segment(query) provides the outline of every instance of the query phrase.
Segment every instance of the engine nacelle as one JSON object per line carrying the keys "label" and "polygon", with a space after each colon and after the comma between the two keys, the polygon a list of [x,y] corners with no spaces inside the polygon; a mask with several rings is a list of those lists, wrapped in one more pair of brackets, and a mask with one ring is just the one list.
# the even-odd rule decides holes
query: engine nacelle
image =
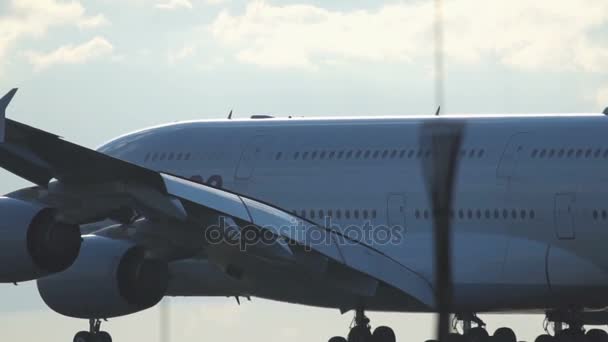
{"label": "engine nacelle", "polygon": [[143,248],[127,241],[92,235],[85,235],[83,239],[80,255],[71,267],[63,272],[39,279],[37,283],[39,292],[43,300],[50,308],[59,313],[67,316],[79,318],[107,318],[130,314],[152,307],[160,301],[165,294],[168,286],[168,264],[164,261],[147,258]]}
{"label": "engine nacelle", "polygon": [[78,256],[81,243],[80,231],[78,225],[64,223],[57,220],[56,210],[31,203],[7,197],[0,197],[0,282],[19,282],[35,279],[45,275],[62,271],[68,268]]}

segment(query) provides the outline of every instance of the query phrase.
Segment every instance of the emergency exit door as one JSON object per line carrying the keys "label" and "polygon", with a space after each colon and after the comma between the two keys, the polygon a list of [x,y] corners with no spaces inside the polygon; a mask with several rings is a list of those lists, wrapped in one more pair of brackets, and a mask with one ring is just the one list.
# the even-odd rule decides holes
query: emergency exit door
{"label": "emergency exit door", "polygon": [[401,194],[389,194],[387,201],[387,213],[388,223],[389,227],[405,228],[405,207],[406,203],[405,200],[405,196]]}
{"label": "emergency exit door", "polygon": [[554,223],[557,237],[560,239],[575,239],[575,232],[574,211],[575,197],[574,193],[560,193],[555,195],[554,206]]}
{"label": "emergency exit door", "polygon": [[235,178],[238,179],[244,180],[248,179],[252,176],[257,163],[259,163],[262,157],[263,149],[268,147],[268,137],[259,135],[252,138],[246,146],[244,146],[235,174]]}

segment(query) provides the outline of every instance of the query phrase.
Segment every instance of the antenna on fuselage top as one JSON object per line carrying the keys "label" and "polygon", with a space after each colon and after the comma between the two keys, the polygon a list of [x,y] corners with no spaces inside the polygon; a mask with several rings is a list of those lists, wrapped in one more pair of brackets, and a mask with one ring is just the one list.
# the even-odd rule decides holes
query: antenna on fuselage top
{"label": "antenna on fuselage top", "polygon": [[227,119],[230,120],[231,120],[233,112],[233,110],[231,109],[228,115]]}
{"label": "antenna on fuselage top", "polygon": [[441,106],[439,105],[435,113],[435,116],[439,116],[441,108]]}

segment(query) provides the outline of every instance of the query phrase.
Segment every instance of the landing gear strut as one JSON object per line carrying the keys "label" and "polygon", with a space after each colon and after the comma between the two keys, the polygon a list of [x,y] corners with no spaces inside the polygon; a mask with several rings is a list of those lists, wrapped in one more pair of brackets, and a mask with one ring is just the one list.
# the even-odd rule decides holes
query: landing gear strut
{"label": "landing gear strut", "polygon": [[354,323],[349,332],[347,338],[336,336],[329,339],[329,342],[396,342],[396,338],[394,332],[390,327],[384,326],[380,326],[372,331],[370,323],[370,319],[365,316],[363,308],[358,308],[355,313]]}
{"label": "landing gear strut", "polygon": [[81,331],[76,334],[73,339],[73,342],[113,342],[110,334],[104,331],[100,331],[101,323],[101,319],[89,319],[89,331]]}
{"label": "landing gear strut", "polygon": [[[486,324],[474,313],[462,313],[455,315],[453,327],[454,333],[451,333],[448,337],[448,342],[490,342],[488,341],[497,342],[517,342],[516,336],[512,329],[505,327],[498,328],[490,338],[490,336],[486,329]],[[459,335],[457,327],[460,321],[462,324],[462,334]]]}

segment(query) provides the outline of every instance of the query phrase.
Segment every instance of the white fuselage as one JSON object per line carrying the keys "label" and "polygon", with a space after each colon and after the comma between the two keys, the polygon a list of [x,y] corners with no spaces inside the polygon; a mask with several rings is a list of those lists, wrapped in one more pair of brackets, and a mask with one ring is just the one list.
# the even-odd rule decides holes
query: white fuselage
{"label": "white fuselage", "polygon": [[[453,206],[453,271],[456,307],[474,310],[524,310],[573,305],[588,307],[608,307],[608,255],[602,251],[608,239],[608,116],[590,116],[479,117],[451,118],[265,119],[204,121],[170,124],[125,135],[101,147],[101,152],[156,170],[206,182],[273,204],[320,224],[344,231],[349,226],[399,226],[399,239],[371,246],[433,283],[433,264],[432,215],[422,172],[422,162],[430,156],[430,146],[421,146],[419,131],[424,120],[461,120],[465,122],[465,135],[460,154]],[[316,299],[311,284],[299,282],[289,291],[252,291],[254,295],[315,305],[340,306],[321,295]],[[410,309],[401,305],[378,304],[375,308],[406,311]],[[348,234],[357,238],[357,231],[349,228]],[[190,290],[175,295],[197,293]]]}

